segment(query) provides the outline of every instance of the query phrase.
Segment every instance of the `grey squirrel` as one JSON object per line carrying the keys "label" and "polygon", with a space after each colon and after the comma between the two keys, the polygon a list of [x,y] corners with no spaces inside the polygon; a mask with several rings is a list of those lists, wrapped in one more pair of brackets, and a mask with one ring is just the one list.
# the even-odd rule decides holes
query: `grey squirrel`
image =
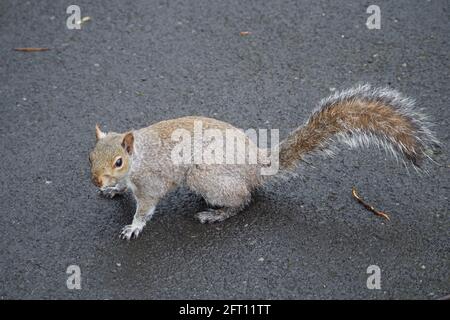
{"label": "grey squirrel", "polygon": [[[238,137],[244,140],[246,148],[260,156],[262,151],[244,132],[227,123],[215,119],[202,117],[184,117],[160,122],[148,127],[123,133],[103,132],[96,126],[96,145],[89,157],[93,183],[103,192],[112,196],[128,189],[132,191],[137,203],[137,208],[131,224],[124,227],[120,234],[121,238],[128,240],[139,235],[146,223],[152,216],[159,200],[173,188],[184,185],[196,193],[201,195],[212,208],[196,214],[197,219],[203,223],[222,221],[237,214],[249,203],[252,191],[261,186],[272,177],[261,174],[260,169],[268,164],[261,160],[255,163],[233,164],[222,163],[212,164],[173,161],[173,151],[177,143],[173,138],[174,131],[181,129],[189,133],[193,132],[196,121],[200,121],[205,129],[212,129],[217,131],[234,130]],[[427,156],[427,150],[439,143],[430,129],[430,124],[424,115],[417,111],[412,100],[403,96],[397,91],[385,88],[371,88],[368,84],[337,93],[322,101],[304,125],[291,132],[278,146],[279,165],[280,171],[294,171],[304,157],[318,151],[327,152],[332,148],[335,141],[342,141],[354,147],[376,144],[396,156],[400,157],[416,166]]]}

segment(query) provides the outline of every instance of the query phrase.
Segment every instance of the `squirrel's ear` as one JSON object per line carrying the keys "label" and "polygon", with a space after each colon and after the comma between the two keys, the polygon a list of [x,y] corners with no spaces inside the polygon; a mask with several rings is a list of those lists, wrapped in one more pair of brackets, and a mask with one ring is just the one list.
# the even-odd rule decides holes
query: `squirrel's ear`
{"label": "squirrel's ear", "polygon": [[129,155],[130,155],[133,153],[134,145],[134,136],[132,132],[129,132],[125,134],[125,135],[122,142],[122,146]]}
{"label": "squirrel's ear", "polygon": [[96,132],[96,139],[98,140],[105,137],[106,135],[105,133],[101,131],[99,126],[97,123],[95,128]]}

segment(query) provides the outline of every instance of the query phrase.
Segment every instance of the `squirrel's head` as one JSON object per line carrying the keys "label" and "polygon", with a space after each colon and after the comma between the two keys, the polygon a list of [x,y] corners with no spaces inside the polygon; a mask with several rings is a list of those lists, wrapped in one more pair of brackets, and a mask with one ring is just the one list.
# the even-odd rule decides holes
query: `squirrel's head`
{"label": "squirrel's head", "polygon": [[129,171],[131,164],[131,159],[134,149],[134,136],[132,132],[128,132],[123,134],[115,133],[111,132],[107,133],[102,132],[97,124],[96,126],[96,144],[94,150],[90,153],[89,158],[91,168],[92,182],[101,189],[107,187],[112,187],[126,177]]}

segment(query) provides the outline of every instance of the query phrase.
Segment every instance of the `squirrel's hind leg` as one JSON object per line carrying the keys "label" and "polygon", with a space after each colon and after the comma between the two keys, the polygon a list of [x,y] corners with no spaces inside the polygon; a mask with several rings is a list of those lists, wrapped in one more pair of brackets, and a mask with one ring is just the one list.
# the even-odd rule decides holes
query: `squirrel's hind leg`
{"label": "squirrel's hind leg", "polygon": [[231,208],[209,209],[196,213],[195,217],[202,223],[207,223],[220,222],[225,220],[235,215],[240,211],[241,211],[241,208],[235,208]]}
{"label": "squirrel's hind leg", "polygon": [[199,166],[190,172],[186,179],[187,185],[189,189],[201,195],[209,205],[219,209],[210,209],[196,213],[196,218],[202,223],[221,222],[237,214],[250,202],[251,196],[251,189],[247,182],[246,176],[247,172],[241,168],[227,167],[217,167]]}
{"label": "squirrel's hind leg", "polygon": [[194,216],[202,223],[210,223],[223,221],[237,214],[244,209],[245,206],[250,202],[251,194],[246,187],[245,184],[236,184],[233,189],[229,188],[224,188],[216,190],[211,189],[203,194],[205,201],[209,204],[219,208],[217,209],[210,208],[204,211],[199,212]]}

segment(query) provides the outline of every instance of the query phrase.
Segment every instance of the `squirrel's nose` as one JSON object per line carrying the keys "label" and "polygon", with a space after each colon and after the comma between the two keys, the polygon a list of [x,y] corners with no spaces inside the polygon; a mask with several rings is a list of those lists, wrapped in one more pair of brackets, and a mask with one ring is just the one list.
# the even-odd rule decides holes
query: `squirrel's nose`
{"label": "squirrel's nose", "polygon": [[101,177],[95,176],[93,176],[92,179],[93,184],[97,186],[98,187],[102,187],[102,181]]}

